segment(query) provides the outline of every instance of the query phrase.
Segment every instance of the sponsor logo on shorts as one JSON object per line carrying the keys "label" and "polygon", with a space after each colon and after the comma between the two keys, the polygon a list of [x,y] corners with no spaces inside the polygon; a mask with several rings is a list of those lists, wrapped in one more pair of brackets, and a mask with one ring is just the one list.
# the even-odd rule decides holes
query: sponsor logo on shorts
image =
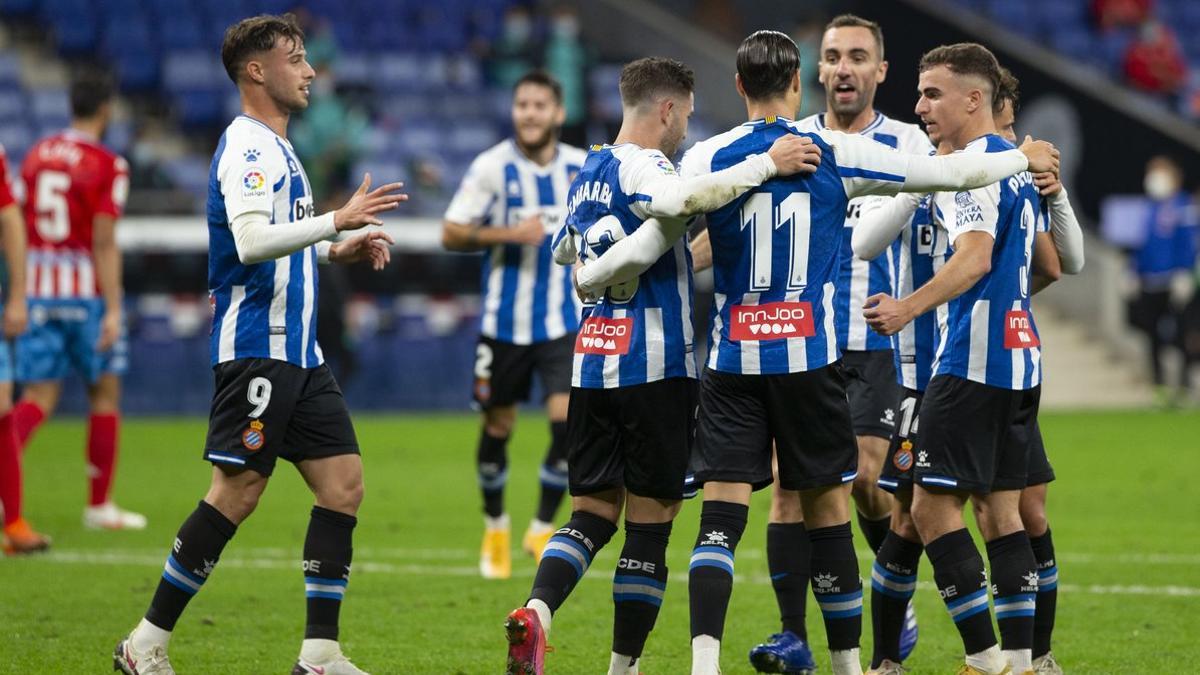
{"label": "sponsor logo on shorts", "polygon": [[582,354],[607,356],[612,355],[624,355],[630,351],[631,339],[633,331],[633,318],[616,319],[601,317],[593,317],[586,320],[581,327],[576,339],[575,352]]}
{"label": "sponsor logo on shorts", "polygon": [[901,445],[893,457],[893,463],[896,468],[901,471],[907,471],[911,469],[913,465],[912,443],[906,440]]}
{"label": "sponsor logo on shorts", "polygon": [[242,433],[242,442],[245,448],[252,452],[256,451],[262,448],[265,442],[265,436],[263,432],[264,424],[258,420],[253,420],[248,428]]}
{"label": "sponsor logo on shorts", "polygon": [[929,468],[930,464],[928,460],[928,456],[927,451],[923,450],[918,452],[917,457],[916,466],[922,468]]}
{"label": "sponsor logo on shorts", "polygon": [[895,414],[894,410],[891,408],[887,408],[884,412],[879,422],[886,424],[890,426],[894,426]]}
{"label": "sponsor logo on shorts", "polygon": [[812,304],[807,302],[776,302],[760,305],[736,305],[731,308],[729,334],[732,341],[747,341],[810,337],[815,335],[815,326],[812,314]]}
{"label": "sponsor logo on shorts", "polygon": [[1026,349],[1040,346],[1040,341],[1037,334],[1033,328],[1028,312],[1020,310],[1006,312],[1004,328],[1004,349]]}

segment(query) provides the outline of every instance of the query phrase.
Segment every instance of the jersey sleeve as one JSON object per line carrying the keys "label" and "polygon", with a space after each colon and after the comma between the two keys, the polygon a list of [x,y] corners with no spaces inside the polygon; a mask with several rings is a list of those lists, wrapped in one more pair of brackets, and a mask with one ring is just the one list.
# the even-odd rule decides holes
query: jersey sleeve
{"label": "jersey sleeve", "polygon": [[495,172],[486,155],[479,155],[470,165],[451,201],[444,215],[444,219],[455,223],[466,224],[486,224],[487,213],[498,196],[495,181]]}
{"label": "jersey sleeve", "polygon": [[11,188],[7,156],[3,148],[0,146],[0,208],[4,208],[17,202]]}
{"label": "jersey sleeve", "polygon": [[619,171],[621,188],[630,198],[630,208],[639,218],[644,219],[651,217],[649,206],[652,201],[656,183],[664,179],[678,179],[680,175],[671,161],[658,150],[644,150],[632,154],[622,160]]}
{"label": "jersey sleeve", "polygon": [[832,148],[839,176],[846,194],[850,198],[871,195],[896,195],[905,183],[907,175],[908,156],[880,143],[856,134],[847,134],[836,131],[823,131],[820,135]]}
{"label": "jersey sleeve", "polygon": [[95,211],[96,215],[108,215],[115,219],[120,218],[124,212],[129,190],[129,167],[127,161],[119,156],[115,156],[104,175],[104,179],[98,187],[99,191]]}
{"label": "jersey sleeve", "polygon": [[281,182],[288,170],[282,152],[273,147],[267,147],[268,153],[260,152],[261,148],[255,147],[252,137],[231,138],[227,136],[226,148],[218,161],[218,178],[225,205],[227,222],[231,223],[239,216],[249,213],[261,213],[270,218],[273,213],[273,187]]}
{"label": "jersey sleeve", "polygon": [[984,232],[996,238],[999,216],[1000,184],[994,183],[982,188],[954,193],[942,193],[939,197],[940,206],[943,213],[942,221],[948,233],[949,242],[952,246],[960,235],[967,232]]}

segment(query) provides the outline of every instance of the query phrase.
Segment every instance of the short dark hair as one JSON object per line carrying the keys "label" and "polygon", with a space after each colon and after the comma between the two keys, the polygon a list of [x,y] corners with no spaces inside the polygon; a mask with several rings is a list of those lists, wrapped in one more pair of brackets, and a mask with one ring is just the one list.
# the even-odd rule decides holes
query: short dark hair
{"label": "short dark hair", "polygon": [[1000,67],[1000,84],[995,98],[994,111],[998,112],[1004,101],[1008,101],[1014,114],[1018,111],[1020,102],[1019,84],[1019,80],[1008,68]]}
{"label": "short dark hair", "polygon": [[252,55],[268,51],[273,48],[277,39],[282,37],[298,44],[303,44],[305,35],[294,14],[288,13],[280,15],[260,15],[244,19],[229,27],[224,35],[221,51],[222,61],[228,75],[236,85],[238,81],[239,72]]}
{"label": "short dark hair", "polygon": [[526,84],[532,84],[545,87],[551,90],[557,103],[561,105],[563,101],[563,93],[562,86],[559,81],[547,72],[540,69],[536,69],[528,72],[521,76],[515,83],[512,90],[514,94],[522,86]]}
{"label": "short dark hair", "polygon": [[679,61],[658,57],[646,57],[631,62],[625,65],[621,72],[619,87],[623,105],[627,107],[635,107],[651,100],[656,96],[661,94],[686,95],[694,92],[695,78],[693,70]]}
{"label": "short dark hair", "polygon": [[884,58],[884,39],[881,26],[877,23],[850,13],[846,13],[835,17],[826,25],[825,30],[827,31],[834,28],[849,27],[858,27],[868,29],[872,34],[876,42],[881,60]]}
{"label": "short dark hair", "polygon": [[976,76],[985,80],[991,88],[993,110],[998,103],[1002,83],[1001,68],[993,53],[985,47],[976,43],[956,43],[958,44],[940,46],[926,53],[920,61],[919,72],[924,72],[940,65],[944,65],[955,74]]}
{"label": "short dark hair", "polygon": [[94,68],[84,68],[74,72],[71,77],[69,92],[70,103],[72,116],[76,118],[90,118],[97,114],[101,107],[113,98],[116,90],[112,76],[106,71]]}
{"label": "short dark hair", "polygon": [[800,67],[800,52],[794,40],[782,32],[770,30],[759,30],[748,36],[739,46],[736,59],[737,73],[747,97],[753,100],[763,100],[772,98],[786,92],[796,72]]}

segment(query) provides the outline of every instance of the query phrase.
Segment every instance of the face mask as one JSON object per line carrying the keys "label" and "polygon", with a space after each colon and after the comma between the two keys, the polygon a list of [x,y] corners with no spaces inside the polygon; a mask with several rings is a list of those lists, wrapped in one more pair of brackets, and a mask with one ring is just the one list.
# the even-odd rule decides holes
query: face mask
{"label": "face mask", "polygon": [[1156,200],[1164,200],[1170,197],[1176,192],[1177,188],[1174,177],[1169,172],[1162,170],[1153,170],[1146,174],[1144,181],[1144,189],[1147,195]]}

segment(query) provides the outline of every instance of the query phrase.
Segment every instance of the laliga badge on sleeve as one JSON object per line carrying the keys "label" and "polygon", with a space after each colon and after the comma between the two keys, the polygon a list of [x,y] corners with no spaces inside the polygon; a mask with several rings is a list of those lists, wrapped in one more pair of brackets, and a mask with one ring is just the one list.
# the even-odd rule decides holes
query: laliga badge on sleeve
{"label": "laliga badge on sleeve", "polygon": [[265,442],[265,436],[263,432],[264,424],[258,420],[253,420],[247,429],[242,433],[242,443],[246,449],[253,452],[262,448]]}

